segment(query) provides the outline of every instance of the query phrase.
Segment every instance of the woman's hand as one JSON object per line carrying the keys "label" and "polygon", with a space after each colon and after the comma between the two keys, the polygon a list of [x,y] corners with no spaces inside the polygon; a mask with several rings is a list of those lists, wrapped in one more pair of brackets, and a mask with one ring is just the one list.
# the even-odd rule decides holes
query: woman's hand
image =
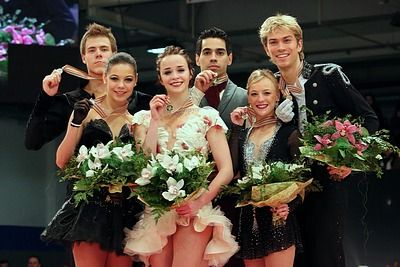
{"label": "woman's hand", "polygon": [[286,204],[281,204],[276,207],[272,207],[271,210],[271,212],[280,218],[283,218],[281,219],[286,220],[289,214],[289,206]]}
{"label": "woman's hand", "polygon": [[155,120],[159,120],[164,112],[165,112],[167,104],[168,104],[168,96],[163,94],[159,94],[161,95],[155,95],[152,99],[149,104],[151,113],[151,118]]}
{"label": "woman's hand", "polygon": [[244,122],[248,115],[248,111],[247,107],[238,107],[232,111],[230,115],[232,123],[236,124],[237,125],[241,126],[245,123]]}
{"label": "woman's hand", "polygon": [[198,212],[203,206],[203,205],[198,199],[194,200],[190,200],[186,201],[183,205],[181,205],[175,209],[178,215],[182,216],[183,217],[192,217],[196,216]]}

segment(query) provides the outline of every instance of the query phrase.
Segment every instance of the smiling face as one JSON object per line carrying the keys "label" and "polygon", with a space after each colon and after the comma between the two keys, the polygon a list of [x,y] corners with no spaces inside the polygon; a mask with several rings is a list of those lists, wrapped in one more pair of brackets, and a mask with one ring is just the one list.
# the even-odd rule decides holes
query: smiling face
{"label": "smiling face", "polygon": [[191,71],[190,71],[188,63],[184,56],[175,54],[171,55],[167,55],[160,61],[159,70],[159,76],[160,82],[166,89],[168,94],[178,94],[182,92],[187,92],[192,75]]}
{"label": "smiling face", "polygon": [[93,76],[96,77],[102,76],[104,71],[105,65],[108,60],[113,54],[111,47],[111,43],[108,37],[101,36],[91,37],[87,38],[85,46],[85,53],[81,55],[83,63],[87,66],[88,73]]}
{"label": "smiling face", "polygon": [[225,40],[218,38],[207,38],[202,40],[202,47],[200,53],[196,55],[196,65],[200,66],[201,70],[211,70],[218,73],[218,77],[223,75],[226,74],[228,65],[231,65],[232,61],[232,53],[228,54],[226,47]]}
{"label": "smiling face", "polygon": [[135,70],[130,64],[126,63],[121,63],[111,66],[108,70],[104,80],[107,85],[107,96],[111,98],[114,102],[126,102],[131,95],[137,82],[137,75]]}
{"label": "smiling face", "polygon": [[272,82],[268,77],[264,77],[259,80],[255,82],[250,84],[248,88],[248,102],[255,112],[257,120],[265,117],[274,116],[275,112],[275,106],[277,101],[279,101],[279,94],[277,84]]}
{"label": "smiling face", "polygon": [[302,50],[302,40],[297,40],[293,32],[288,29],[284,28],[276,28],[275,30],[268,34],[267,40],[264,44],[264,48],[267,54],[271,59],[274,64],[281,70],[285,70],[291,68],[297,68],[300,63],[300,56],[299,54]]}

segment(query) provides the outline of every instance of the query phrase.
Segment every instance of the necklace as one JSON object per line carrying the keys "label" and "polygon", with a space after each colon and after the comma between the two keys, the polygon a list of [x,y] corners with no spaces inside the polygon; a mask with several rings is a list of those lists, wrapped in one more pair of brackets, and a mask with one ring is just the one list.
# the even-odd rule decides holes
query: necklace
{"label": "necklace", "polygon": [[252,107],[248,107],[247,110],[247,115],[246,115],[249,120],[250,124],[252,128],[256,128],[261,127],[268,124],[275,124],[277,121],[277,119],[275,115],[264,117],[259,120],[256,119],[255,112],[253,108]]}
{"label": "necklace", "polygon": [[193,101],[192,101],[191,97],[188,97],[188,98],[180,107],[175,110],[174,111],[174,106],[170,103],[167,104],[166,109],[171,115],[174,114],[180,113],[184,111],[188,108],[192,106],[193,105]]}
{"label": "necklace", "polygon": [[124,105],[123,105],[114,109],[110,112],[106,112],[102,106],[101,107],[101,103],[105,100],[106,95],[103,96],[95,99],[92,99],[88,100],[92,103],[92,107],[100,116],[102,119],[113,116],[117,116],[121,115],[125,116],[129,114],[128,109],[127,111],[128,103],[127,101]]}
{"label": "necklace", "polygon": [[228,76],[229,75],[225,74],[224,75],[220,77],[215,77],[217,78],[213,79],[212,84],[212,86],[215,86],[227,81],[228,80]]}

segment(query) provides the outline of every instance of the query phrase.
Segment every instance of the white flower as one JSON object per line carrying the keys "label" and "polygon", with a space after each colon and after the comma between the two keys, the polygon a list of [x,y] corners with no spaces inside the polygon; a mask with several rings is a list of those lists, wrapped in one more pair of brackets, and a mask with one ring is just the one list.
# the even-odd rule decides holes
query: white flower
{"label": "white flower", "polygon": [[79,149],[79,153],[76,159],[77,162],[79,163],[78,166],[79,167],[81,163],[85,160],[89,158],[88,150],[86,146],[82,145]]}
{"label": "white flower", "polygon": [[162,195],[164,198],[170,201],[172,201],[176,198],[179,197],[183,197],[187,194],[186,193],[184,190],[180,190],[183,188],[184,184],[184,180],[182,179],[177,182],[173,177],[169,177],[167,181],[168,189],[168,191],[163,192]]}
{"label": "white flower", "polygon": [[294,164],[287,164],[288,166],[288,171],[291,172],[295,171],[295,170],[304,168],[304,165]]}
{"label": "white flower", "polygon": [[239,179],[237,180],[238,184],[245,184],[249,182],[250,180],[251,179],[247,176],[245,176],[241,179]]}
{"label": "white flower", "polygon": [[103,159],[109,157],[111,154],[109,150],[108,146],[101,143],[98,143],[96,147],[93,147],[90,149],[90,153],[93,157]]}
{"label": "white flower", "polygon": [[[157,157],[161,166],[169,173],[172,174],[172,172],[177,171],[182,171],[182,166],[178,166],[179,164],[181,165],[183,164],[179,163],[179,157],[178,155],[174,155],[172,158],[170,155],[166,154],[158,154]],[[177,169],[178,167],[178,170]]]}
{"label": "white flower", "polygon": [[141,177],[135,180],[135,183],[141,186],[143,186],[149,184],[151,179],[154,175],[156,170],[156,168],[154,168],[149,165],[141,171]]}
{"label": "white flower", "polygon": [[87,176],[85,177],[93,177],[95,173],[95,171],[91,169],[87,171],[85,175]]}
{"label": "white flower", "polygon": [[381,160],[384,158],[379,154],[375,156],[376,159]]}
{"label": "white flower", "polygon": [[253,166],[252,169],[252,178],[258,180],[262,180],[262,176],[261,172],[263,171],[264,167],[262,166]]}
{"label": "white flower", "polygon": [[101,168],[102,164],[99,158],[95,158],[93,162],[91,159],[89,159],[88,164],[89,169],[92,170],[96,170]]}
{"label": "white flower", "polygon": [[134,155],[134,153],[132,150],[132,144],[127,144],[122,147],[114,147],[112,151],[115,155],[123,161]]}
{"label": "white flower", "polygon": [[194,156],[190,159],[186,158],[184,158],[184,162],[183,163],[185,168],[189,170],[189,171],[193,171],[192,170],[200,165],[200,159],[198,157]]}
{"label": "white flower", "polygon": [[181,173],[183,170],[183,164],[182,163],[178,163],[176,167],[176,173]]}

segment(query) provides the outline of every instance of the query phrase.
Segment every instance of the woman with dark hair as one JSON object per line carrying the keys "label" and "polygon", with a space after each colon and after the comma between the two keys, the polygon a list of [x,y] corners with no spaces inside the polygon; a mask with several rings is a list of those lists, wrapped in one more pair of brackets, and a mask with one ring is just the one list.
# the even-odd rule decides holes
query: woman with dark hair
{"label": "woman with dark hair", "polygon": [[[123,243],[124,235],[123,228],[132,228],[137,221],[136,214],[142,211],[142,206],[135,197],[127,199],[131,191],[125,187],[121,193],[110,193],[107,187],[103,187],[99,192],[95,192],[92,197],[88,197],[88,202],[81,201],[76,205],[73,192],[52,220],[41,236],[45,241],[57,240],[73,242],[73,256],[77,267],[132,267],[132,258],[123,254]],[[111,140],[118,138],[124,141],[131,141],[132,137],[128,126],[133,117],[128,111],[128,100],[133,91],[138,79],[136,62],[133,57],[126,53],[121,52],[112,56],[107,63],[103,79],[106,84],[107,91],[105,96],[96,100],[96,110],[91,108],[93,104],[90,100],[86,99],[77,102],[72,113],[66,134],[57,151],[56,160],[57,166],[63,169],[79,147],[83,144],[87,147],[95,146],[99,143],[105,144]],[[99,108],[103,112],[98,112]]]}
{"label": "woman with dark hair", "polygon": [[200,151],[206,155],[211,152],[216,164],[218,172],[209,184],[208,189],[176,208],[165,213],[156,222],[151,213],[150,208],[146,208],[142,219],[128,235],[125,252],[131,255],[139,255],[143,261],[153,267],[210,266],[223,266],[237,250],[237,245],[231,233],[231,223],[218,208],[213,208],[212,201],[217,195],[222,185],[230,183],[232,176],[232,168],[228,144],[225,136],[226,126],[215,109],[211,108],[200,108],[192,103],[189,93],[189,83],[193,76],[193,72],[190,59],[187,53],[179,47],[169,46],[157,59],[157,71],[160,82],[167,91],[167,95],[156,95],[150,102],[150,111],[142,111],[134,114],[134,134],[135,138],[145,151],[154,155],[171,150],[180,153],[184,153],[193,149]]}

